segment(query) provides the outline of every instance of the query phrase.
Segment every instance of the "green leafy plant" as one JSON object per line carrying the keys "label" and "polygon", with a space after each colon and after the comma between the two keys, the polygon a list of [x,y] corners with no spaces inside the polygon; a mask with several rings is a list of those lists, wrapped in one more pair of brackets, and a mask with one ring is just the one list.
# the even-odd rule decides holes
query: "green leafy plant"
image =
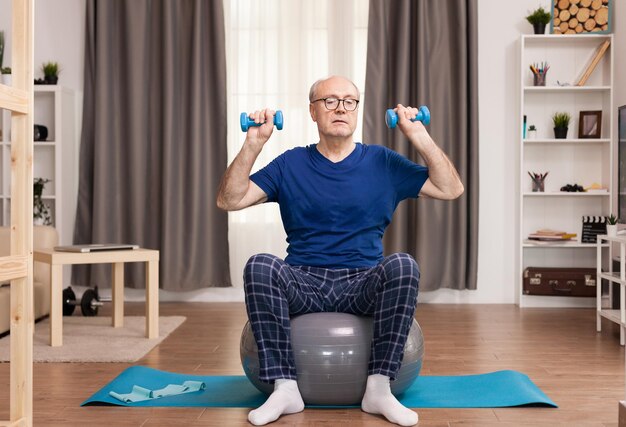
{"label": "green leafy plant", "polygon": [[5,38],[4,31],[0,31],[0,69],[2,69],[4,52],[5,48]]}
{"label": "green leafy plant", "polygon": [[563,113],[555,113],[552,117],[553,122],[555,128],[567,128],[570,122],[571,117],[569,113],[565,112],[561,112]]}
{"label": "green leafy plant", "polygon": [[528,131],[535,131],[537,130],[535,125],[529,125]]}
{"label": "green leafy plant", "polygon": [[609,225],[615,225],[617,224],[618,218],[613,214],[612,214],[606,218]]}
{"label": "green leafy plant", "polygon": [[12,72],[12,71],[10,67],[2,67],[4,68],[0,68],[0,74],[11,74]]}
{"label": "green leafy plant", "polygon": [[50,207],[44,203],[42,197],[45,186],[51,180],[43,178],[35,178],[33,191],[34,195],[33,206],[33,218],[35,223],[43,225],[52,225],[52,219]]}
{"label": "green leafy plant", "polygon": [[526,19],[531,25],[540,24],[545,25],[549,23],[551,19],[551,14],[542,7],[539,7],[527,16],[526,15]]}
{"label": "green leafy plant", "polygon": [[43,72],[45,77],[58,77],[59,74],[61,70],[57,62],[46,62],[42,64],[42,70]]}

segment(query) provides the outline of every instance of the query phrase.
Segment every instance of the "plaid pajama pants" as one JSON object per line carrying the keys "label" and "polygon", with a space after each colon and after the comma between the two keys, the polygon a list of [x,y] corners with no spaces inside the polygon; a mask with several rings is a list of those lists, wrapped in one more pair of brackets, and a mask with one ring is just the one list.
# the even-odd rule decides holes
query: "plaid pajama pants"
{"label": "plaid pajama pants", "polygon": [[374,332],[367,374],[381,374],[394,379],[400,367],[404,347],[412,322],[416,306],[420,273],[417,263],[409,254],[400,253],[388,256],[377,266],[370,268],[354,268],[332,269],[302,266],[290,266],[278,257],[268,254],[258,254],[250,258],[244,270],[244,285],[246,306],[250,323],[259,349],[260,381],[271,382],[277,379],[296,379],[297,375],[290,340],[290,316],[316,312],[341,312],[359,315],[373,315]]}

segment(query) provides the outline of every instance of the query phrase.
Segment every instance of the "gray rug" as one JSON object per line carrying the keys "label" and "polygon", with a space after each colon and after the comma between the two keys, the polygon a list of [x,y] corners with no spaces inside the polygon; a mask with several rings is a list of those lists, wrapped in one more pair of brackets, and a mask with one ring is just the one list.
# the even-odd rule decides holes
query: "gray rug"
{"label": "gray rug", "polygon": [[[155,339],[149,339],[145,337],[145,316],[129,316],[124,318],[124,328],[112,328],[110,317],[89,317],[74,316],[63,318],[63,347],[49,347],[49,318],[35,324],[34,348],[33,352],[34,362],[134,362],[140,359],[156,346],[173,331],[185,321],[186,317],[182,316],[159,317],[159,337]],[[0,339],[0,362],[5,362],[9,360],[10,336]]]}

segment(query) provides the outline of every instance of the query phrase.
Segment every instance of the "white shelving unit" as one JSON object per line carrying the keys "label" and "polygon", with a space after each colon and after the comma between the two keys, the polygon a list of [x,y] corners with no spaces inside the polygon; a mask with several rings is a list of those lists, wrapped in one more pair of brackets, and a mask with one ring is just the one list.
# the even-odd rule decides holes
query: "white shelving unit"
{"label": "white shelving unit", "polygon": [[[522,35],[520,42],[520,81],[519,140],[520,144],[519,235],[519,257],[517,283],[519,305],[526,307],[594,307],[594,298],[533,296],[523,294],[523,272],[528,267],[593,267],[596,261],[595,244],[581,243],[582,231],[582,217],[587,215],[604,216],[613,212],[613,80],[614,40],[612,35]],[[578,136],[579,111],[602,110],[602,132],[598,139],[583,139]],[[545,244],[535,243],[526,239],[530,233],[546,228],[561,230],[577,234],[576,241]],[[552,117],[555,112],[568,112],[571,117],[567,139],[554,139]],[[584,86],[575,86],[601,45],[608,39],[611,44]],[[546,86],[533,86],[533,75],[529,68],[531,63],[549,63]],[[572,193],[561,192],[560,188],[568,184],[577,184],[587,187],[594,183],[600,184],[607,192]],[[545,181],[545,192],[532,192],[532,182],[527,173],[549,173]],[[523,116],[527,117],[526,126],[535,125],[538,133],[534,139],[524,139]],[[608,251],[609,244],[605,243],[600,247]],[[561,87],[556,81],[570,84]]]}
{"label": "white shelving unit", "polygon": [[[76,138],[75,115],[75,92],[71,89],[56,85],[34,85],[34,123],[48,127],[48,136],[46,141],[34,141],[34,177],[48,178],[50,182],[46,184],[43,195],[43,200],[51,209],[53,226],[58,230],[60,244],[72,244],[73,228],[76,207],[77,185]],[[6,226],[10,225],[10,213],[11,201],[10,192],[11,126],[10,113],[3,109],[0,124],[0,225]]]}
{"label": "white shelving unit", "polygon": [[[596,283],[601,283],[602,279],[607,280],[610,284],[615,283],[619,284],[620,294],[620,309],[615,309],[603,308],[603,299],[602,288],[598,285],[596,299],[597,323],[597,331],[601,333],[601,319],[605,318],[619,325],[620,325],[620,344],[624,346],[626,337],[626,310],[625,297],[626,275],[626,236],[611,236],[603,235],[598,237],[596,253],[596,270],[597,278]],[[609,263],[608,271],[603,267],[605,263],[603,256],[602,242],[611,242],[619,245],[619,251],[620,273],[613,272],[613,263]],[[609,252],[609,259],[613,261],[613,246]],[[613,287],[609,286],[609,292]]]}

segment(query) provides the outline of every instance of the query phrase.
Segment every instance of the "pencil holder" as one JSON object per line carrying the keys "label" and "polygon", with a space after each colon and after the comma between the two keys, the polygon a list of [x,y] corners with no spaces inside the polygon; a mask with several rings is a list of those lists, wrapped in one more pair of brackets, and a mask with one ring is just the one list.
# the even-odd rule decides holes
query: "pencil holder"
{"label": "pencil holder", "polygon": [[545,190],[544,179],[533,179],[532,184],[532,192],[544,192]]}
{"label": "pencil holder", "polygon": [[541,74],[533,74],[534,87],[535,86],[546,86],[546,74],[548,73],[543,73]]}
{"label": "pencil holder", "polygon": [[532,173],[529,171],[528,173],[531,178],[532,182],[532,192],[544,192],[544,185],[545,179],[547,176],[549,172],[541,173]]}

